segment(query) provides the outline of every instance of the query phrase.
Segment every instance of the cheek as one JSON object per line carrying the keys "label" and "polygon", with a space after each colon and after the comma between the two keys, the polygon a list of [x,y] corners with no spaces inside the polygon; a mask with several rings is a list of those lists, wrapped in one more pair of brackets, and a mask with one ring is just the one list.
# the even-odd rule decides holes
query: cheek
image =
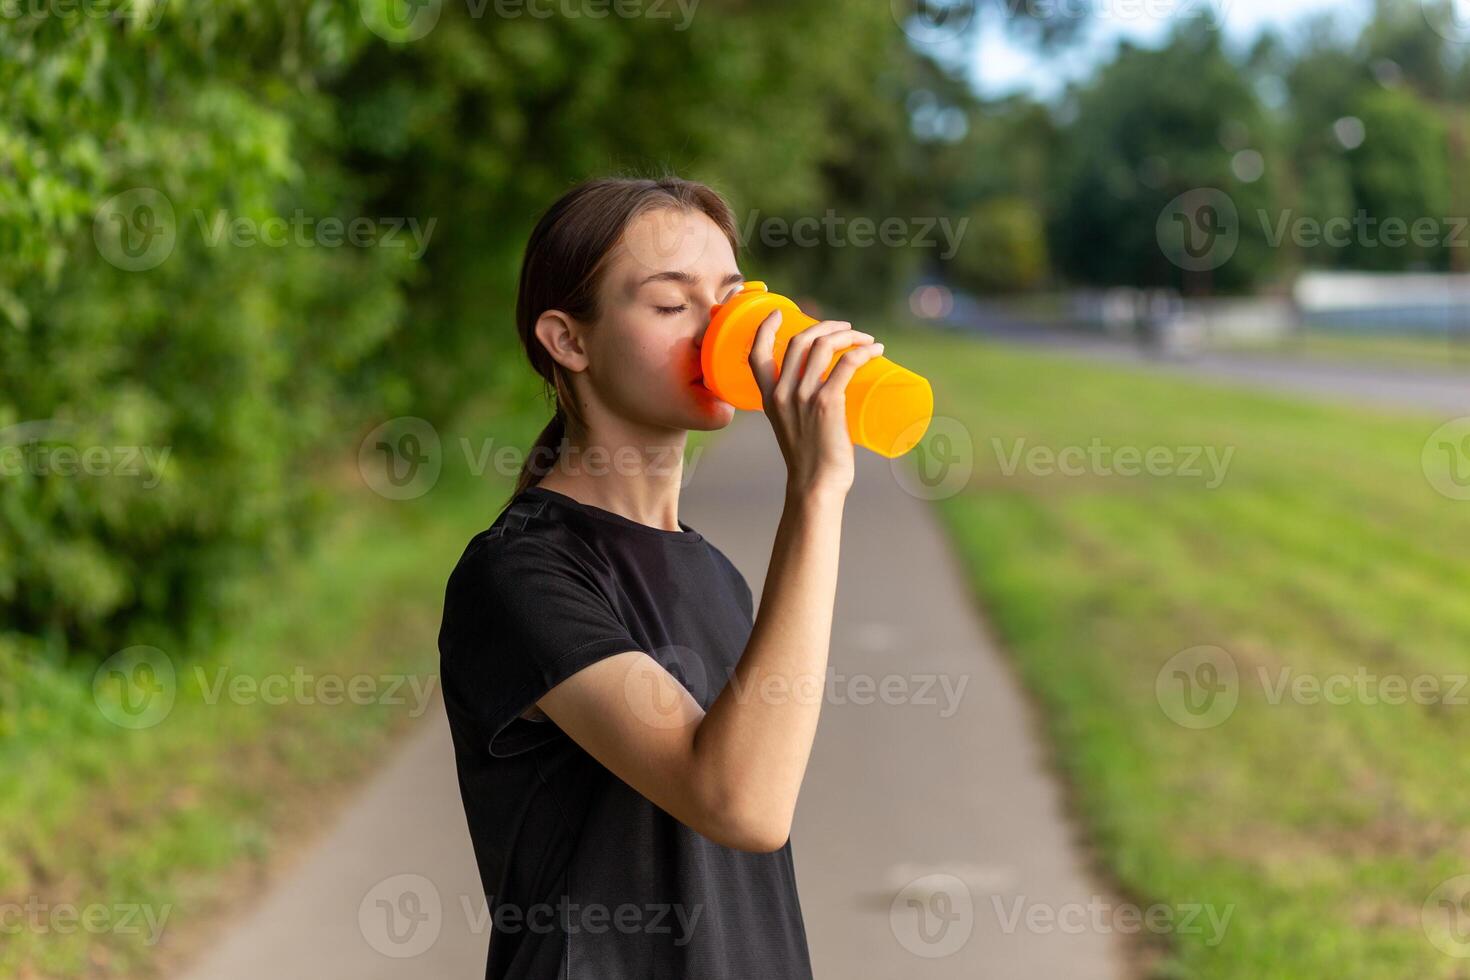
{"label": "cheek", "polygon": [[619,391],[627,401],[634,403],[646,402],[651,393],[663,394],[689,376],[689,351],[681,352],[681,346],[692,348],[692,341],[681,341],[653,336],[651,329],[640,335],[624,334],[612,341],[603,353],[608,369],[604,378],[609,386]]}
{"label": "cheek", "polygon": [[663,317],[635,305],[609,301],[591,340],[593,348],[590,352],[598,388],[610,403],[638,416],[658,417],[672,405],[684,403],[689,397],[692,382],[699,374],[699,355],[696,325],[688,315]]}

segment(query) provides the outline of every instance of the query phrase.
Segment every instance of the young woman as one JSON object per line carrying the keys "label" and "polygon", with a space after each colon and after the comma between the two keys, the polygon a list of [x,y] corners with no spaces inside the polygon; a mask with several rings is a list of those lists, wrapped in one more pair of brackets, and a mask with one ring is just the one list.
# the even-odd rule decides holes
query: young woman
{"label": "young woman", "polygon": [[[704,185],[670,179],[600,179],[578,186],[550,207],[532,233],[521,269],[516,325],[532,366],[556,393],[556,415],[542,432],[510,500],[491,526],[472,539],[449,579],[440,641],[442,676],[465,810],[492,918],[487,977],[580,980],[793,980],[812,976],[788,837],[824,692],[844,502],[855,469],[844,409],[847,380],[883,347],[845,322],[818,322],[792,339],[778,376],[772,352],[779,313],[761,324],[750,359],[786,469],[786,493],[757,618],[749,585],[720,549],[677,517],[686,433],[725,427],[736,411],[700,383],[700,344],[712,309],[740,287],[735,219],[724,199]],[[825,382],[821,371],[845,350]]]}

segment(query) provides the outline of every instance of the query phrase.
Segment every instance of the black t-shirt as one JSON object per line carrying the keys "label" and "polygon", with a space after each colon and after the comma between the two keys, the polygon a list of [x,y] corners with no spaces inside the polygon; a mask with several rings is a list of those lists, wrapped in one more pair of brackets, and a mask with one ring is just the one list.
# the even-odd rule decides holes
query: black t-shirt
{"label": "black t-shirt", "polygon": [[681,522],[680,532],[655,528],[535,485],[524,491],[468,546],[449,579],[440,642],[442,683],[454,742],[460,787],[492,922],[486,977],[495,980],[797,980],[812,977],[789,840],[775,853],[742,852],[715,843],[670,816],[605,768],[549,720],[520,717],[549,689],[602,657],[643,650],[671,672],[706,710],[727,684],[753,626],[753,595],[733,563],[698,532]]}

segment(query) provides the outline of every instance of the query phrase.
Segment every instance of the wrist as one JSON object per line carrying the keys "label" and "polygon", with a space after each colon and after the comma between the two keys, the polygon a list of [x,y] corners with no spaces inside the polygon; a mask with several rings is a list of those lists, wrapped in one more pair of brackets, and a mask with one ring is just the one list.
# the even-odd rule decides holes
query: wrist
{"label": "wrist", "polygon": [[835,509],[840,510],[845,503],[850,487],[830,484],[787,482],[785,495],[787,506],[818,510]]}

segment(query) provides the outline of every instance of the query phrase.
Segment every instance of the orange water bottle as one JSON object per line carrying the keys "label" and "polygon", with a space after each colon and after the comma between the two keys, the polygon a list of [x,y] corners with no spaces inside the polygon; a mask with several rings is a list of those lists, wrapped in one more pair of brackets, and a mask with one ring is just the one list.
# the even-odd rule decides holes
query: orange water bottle
{"label": "orange water bottle", "polygon": [[[702,341],[701,358],[704,384],[721,399],[741,409],[757,410],[763,407],[760,389],[748,362],[758,326],[772,311],[781,310],[782,320],[775,338],[773,354],[779,372],[787,345],[792,337],[816,322],[787,297],[767,291],[764,282],[746,282],[739,293],[711,309],[712,319]],[[925,433],[933,414],[933,392],[928,380],[881,355],[862,364],[850,378],[846,390],[847,423],[852,441],[888,458],[898,457],[915,446]],[[843,352],[839,350],[820,377],[825,380]]]}

